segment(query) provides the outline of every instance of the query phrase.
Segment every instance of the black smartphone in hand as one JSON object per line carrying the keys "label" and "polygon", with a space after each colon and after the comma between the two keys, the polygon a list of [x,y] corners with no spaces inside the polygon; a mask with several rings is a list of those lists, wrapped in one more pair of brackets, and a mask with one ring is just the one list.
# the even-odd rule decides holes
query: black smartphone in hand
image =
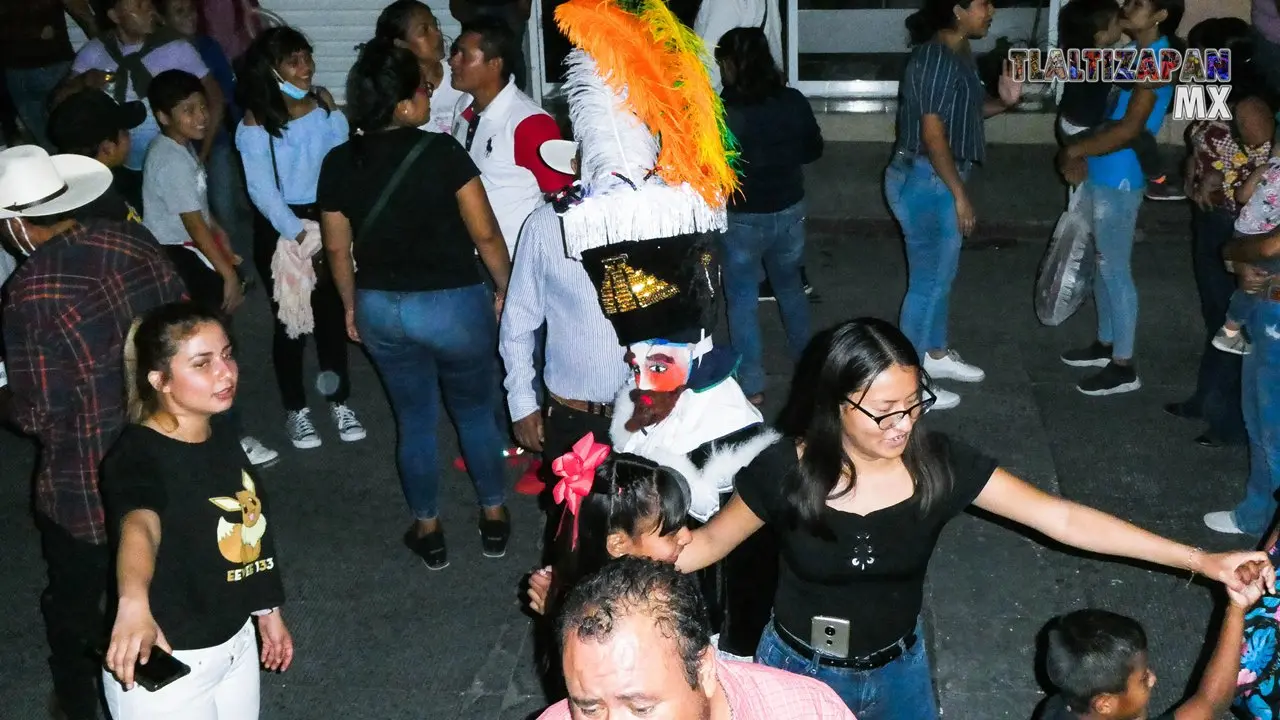
{"label": "black smartphone in hand", "polygon": [[191,668],[158,646],[152,646],[148,661],[145,665],[140,662],[135,664],[134,677],[136,684],[150,692],[154,692],[191,673]]}

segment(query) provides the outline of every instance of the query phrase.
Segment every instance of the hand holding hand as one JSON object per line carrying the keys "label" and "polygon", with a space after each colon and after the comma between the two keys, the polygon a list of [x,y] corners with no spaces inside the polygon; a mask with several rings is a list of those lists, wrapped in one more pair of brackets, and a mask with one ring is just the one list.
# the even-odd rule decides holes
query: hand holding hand
{"label": "hand holding hand", "polygon": [[261,653],[261,664],[268,671],[284,672],[290,667],[294,654],[294,647],[291,635],[284,623],[278,607],[272,613],[258,617],[258,628],[262,646]]}
{"label": "hand holding hand", "polygon": [[527,593],[529,600],[529,607],[535,612],[541,615],[546,615],[546,601],[553,576],[551,567],[544,567],[533,572],[529,578],[529,586]]}
{"label": "hand holding hand", "polygon": [[1268,592],[1275,593],[1276,573],[1266,553],[1259,551],[1247,551],[1205,554],[1195,551],[1192,556],[1199,556],[1199,562],[1192,567],[1198,568],[1199,572],[1207,577],[1222,583],[1230,590],[1239,593],[1244,593],[1246,586],[1255,581],[1260,581]]}
{"label": "hand holding hand", "polygon": [[1232,605],[1242,610],[1247,610],[1259,601],[1266,592],[1266,587],[1260,574],[1246,585],[1242,591],[1238,592],[1228,588],[1226,592]]}
{"label": "hand holding hand", "polygon": [[105,656],[106,667],[127,690],[134,688],[134,672],[136,663],[147,664],[153,646],[158,646],[167,652],[173,651],[153,618],[147,601],[139,601],[121,598],[112,630],[110,643]]}

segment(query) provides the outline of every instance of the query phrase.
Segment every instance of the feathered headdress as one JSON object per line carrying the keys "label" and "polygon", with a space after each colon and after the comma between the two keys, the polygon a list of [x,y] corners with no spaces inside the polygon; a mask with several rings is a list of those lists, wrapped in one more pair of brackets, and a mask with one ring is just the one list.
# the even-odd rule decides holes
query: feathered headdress
{"label": "feathered headdress", "polygon": [[734,142],[725,122],[723,107],[703,63],[704,48],[699,38],[676,18],[661,0],[570,0],[556,8],[557,24],[577,48],[568,56],[565,88],[574,132],[581,148],[582,198],[562,211],[568,255],[578,257],[584,250],[621,242],[666,238],[684,234],[724,230],[726,224],[725,203],[738,187]]}

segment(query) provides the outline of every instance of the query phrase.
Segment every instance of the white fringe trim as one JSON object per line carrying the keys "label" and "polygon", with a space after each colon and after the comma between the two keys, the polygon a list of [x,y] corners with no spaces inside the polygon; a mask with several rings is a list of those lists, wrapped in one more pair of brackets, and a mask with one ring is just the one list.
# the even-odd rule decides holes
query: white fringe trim
{"label": "white fringe trim", "polygon": [[725,209],[712,209],[688,184],[676,189],[651,180],[639,190],[626,189],[599,196],[588,197],[562,215],[567,255],[576,259],[585,250],[623,242],[651,240],[692,233],[724,231],[727,226],[727,215]]}

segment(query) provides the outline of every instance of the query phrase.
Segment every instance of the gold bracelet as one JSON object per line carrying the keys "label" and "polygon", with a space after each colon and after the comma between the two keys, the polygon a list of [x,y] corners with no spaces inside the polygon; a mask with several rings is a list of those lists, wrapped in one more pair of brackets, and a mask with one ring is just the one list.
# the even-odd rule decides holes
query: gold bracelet
{"label": "gold bracelet", "polygon": [[1203,550],[1197,547],[1194,547],[1189,550],[1187,564],[1191,574],[1188,580],[1188,586],[1191,584],[1198,573],[1195,560],[1197,554],[1203,554]]}

